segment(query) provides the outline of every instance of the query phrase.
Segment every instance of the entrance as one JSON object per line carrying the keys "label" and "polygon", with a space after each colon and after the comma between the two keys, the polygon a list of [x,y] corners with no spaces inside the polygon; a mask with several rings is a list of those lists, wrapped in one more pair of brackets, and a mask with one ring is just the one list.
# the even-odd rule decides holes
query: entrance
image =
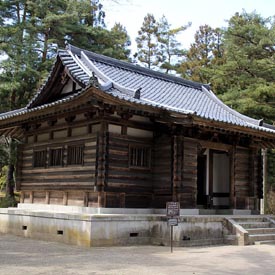
{"label": "entrance", "polygon": [[230,204],[230,162],[229,157],[227,152],[208,149],[203,154],[198,156],[197,174],[197,203],[198,207],[208,208],[223,209],[229,208]]}
{"label": "entrance", "polygon": [[198,156],[197,173],[197,206],[203,208],[207,206],[207,194],[206,190],[207,184],[207,160],[207,155],[200,155]]}

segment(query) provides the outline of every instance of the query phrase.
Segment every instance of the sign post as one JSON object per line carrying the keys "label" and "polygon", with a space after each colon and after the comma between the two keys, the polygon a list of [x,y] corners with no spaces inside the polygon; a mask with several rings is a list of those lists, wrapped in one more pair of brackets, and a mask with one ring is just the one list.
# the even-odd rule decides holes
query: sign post
{"label": "sign post", "polygon": [[171,253],[173,253],[173,228],[174,226],[178,226],[178,219],[180,215],[180,206],[179,202],[167,202],[166,205],[166,215],[168,219],[168,224],[170,227],[170,239],[171,249]]}

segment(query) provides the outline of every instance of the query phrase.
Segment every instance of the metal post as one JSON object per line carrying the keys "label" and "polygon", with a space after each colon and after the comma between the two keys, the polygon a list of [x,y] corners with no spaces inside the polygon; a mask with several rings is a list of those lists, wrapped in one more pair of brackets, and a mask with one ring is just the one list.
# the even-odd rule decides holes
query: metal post
{"label": "metal post", "polygon": [[173,226],[171,226],[171,231],[170,229],[171,235],[171,240],[170,238],[171,248],[171,253],[173,253]]}

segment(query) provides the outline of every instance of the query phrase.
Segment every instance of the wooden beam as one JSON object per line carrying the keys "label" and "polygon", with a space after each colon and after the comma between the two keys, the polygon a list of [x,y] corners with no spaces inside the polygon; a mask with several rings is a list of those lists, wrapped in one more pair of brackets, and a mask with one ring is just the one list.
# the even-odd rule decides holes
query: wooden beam
{"label": "wooden beam", "polygon": [[199,144],[200,144],[202,148],[208,148],[214,150],[224,151],[228,152],[232,149],[232,145],[222,144],[224,143],[219,143],[208,141],[201,140],[197,140]]}

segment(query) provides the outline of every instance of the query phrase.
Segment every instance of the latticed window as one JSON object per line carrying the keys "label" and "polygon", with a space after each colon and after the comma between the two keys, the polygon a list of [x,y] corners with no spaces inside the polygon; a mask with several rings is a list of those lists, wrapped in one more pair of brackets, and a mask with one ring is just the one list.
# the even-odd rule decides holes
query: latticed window
{"label": "latticed window", "polygon": [[134,146],[130,146],[129,149],[129,165],[130,167],[139,168],[150,168],[151,164],[151,148],[149,147]]}
{"label": "latticed window", "polygon": [[75,145],[71,146],[68,146],[67,153],[67,165],[83,165],[84,161],[84,146],[82,145]]}
{"label": "latticed window", "polygon": [[62,166],[63,164],[63,148],[56,148],[54,149],[50,149],[50,153],[49,160],[50,160],[49,165],[52,166]]}
{"label": "latticed window", "polygon": [[34,151],[33,156],[33,167],[45,167],[46,165],[47,151],[45,150],[37,150],[39,151]]}

